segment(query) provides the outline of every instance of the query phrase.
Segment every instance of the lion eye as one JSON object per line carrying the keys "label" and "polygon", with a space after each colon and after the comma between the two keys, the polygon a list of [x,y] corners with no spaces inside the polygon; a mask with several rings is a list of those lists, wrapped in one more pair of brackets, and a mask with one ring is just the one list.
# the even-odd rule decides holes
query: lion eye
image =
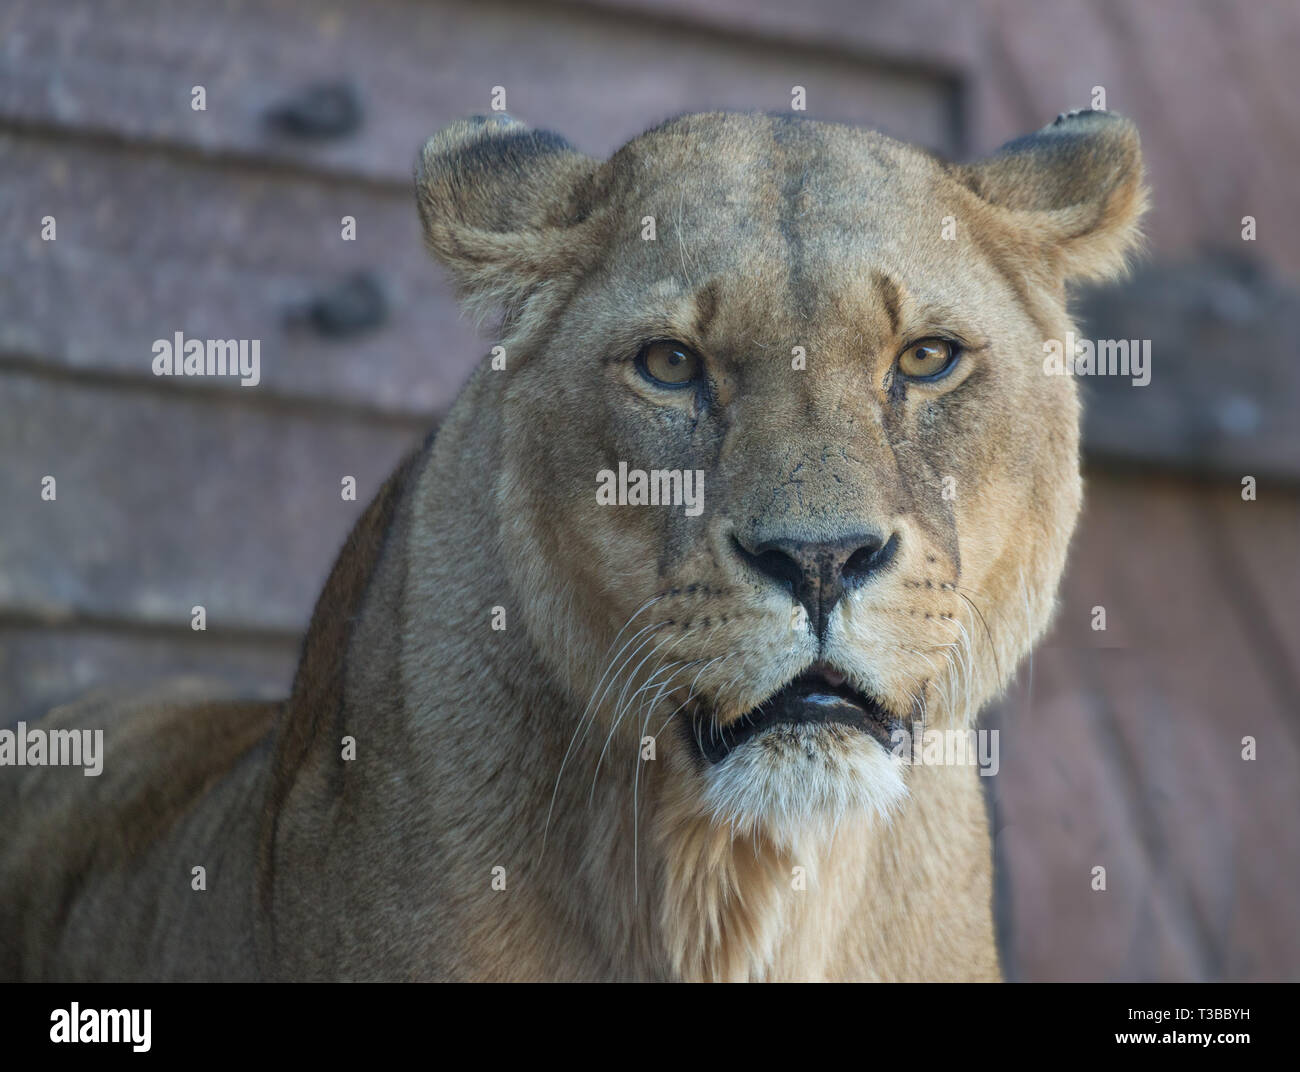
{"label": "lion eye", "polygon": [[696,381],[701,376],[702,362],[695,353],[680,343],[668,341],[659,341],[648,344],[637,357],[637,367],[644,377],[658,385],[673,388],[684,387]]}
{"label": "lion eye", "polygon": [[898,368],[903,375],[913,379],[926,379],[935,378],[953,365],[958,354],[957,348],[947,340],[935,338],[920,341],[909,346],[899,357]]}

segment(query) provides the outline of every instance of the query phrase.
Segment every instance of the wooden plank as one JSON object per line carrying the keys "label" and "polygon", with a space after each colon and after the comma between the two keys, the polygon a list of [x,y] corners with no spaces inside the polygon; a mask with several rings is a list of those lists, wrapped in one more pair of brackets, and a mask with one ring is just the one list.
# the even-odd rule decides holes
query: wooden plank
{"label": "wooden plank", "polygon": [[214,633],[123,630],[115,625],[35,628],[0,624],[0,725],[9,725],[21,719],[30,720],[97,687],[107,685],[146,686],[176,675],[196,675],[220,680],[245,695],[273,698],[286,695],[296,666],[299,638],[263,636],[255,639],[234,638]]}
{"label": "wooden plank", "polygon": [[[1254,501],[1243,500],[1239,481],[1228,481],[1205,491],[1206,524],[1203,532],[1224,568],[1226,582],[1239,592],[1239,602],[1250,609],[1252,623],[1257,627],[1258,644],[1275,649],[1275,661],[1293,683],[1300,665],[1300,493],[1266,480],[1257,482]],[[1300,698],[1300,686],[1293,693]]]}
{"label": "wooden plank", "polygon": [[[188,629],[193,605],[203,605],[209,629],[302,630],[337,550],[360,513],[402,456],[423,438],[420,429],[353,418],[196,400],[191,393],[166,388],[127,391],[10,373],[0,396],[0,502],[5,503],[5,539],[0,544],[0,606],[41,620],[120,619]],[[357,478],[357,502],[341,500],[342,477]],[[56,477],[57,500],[41,500],[42,477]]]}
{"label": "wooden plank", "polygon": [[[1117,788],[1118,774],[1097,730],[1108,700],[1097,684],[1115,675],[1132,654],[1121,650],[1073,650],[1052,646],[1037,653],[1031,698],[1026,679],[1012,695],[1000,720],[1001,770],[995,779],[1000,823],[995,849],[999,888],[1006,905],[1001,912],[1009,978],[1018,981],[1106,981],[1118,979],[1177,977],[1186,964],[1172,920],[1152,910],[1150,894],[1155,878],[1152,864],[1135,832],[1131,803]],[[1134,964],[1129,951],[1140,931],[1145,931],[1145,954]],[[1093,890],[1093,867],[1106,867],[1107,889]]]}
{"label": "wooden plank", "polygon": [[[1116,732],[1131,758],[1145,806],[1135,829],[1155,832],[1156,844],[1168,845],[1167,865],[1160,868],[1162,884],[1200,946],[1200,978],[1282,978],[1300,961],[1300,931],[1294,899],[1278,898],[1271,877],[1283,859],[1282,872],[1300,869],[1300,833],[1292,820],[1300,810],[1300,741],[1295,732],[1295,694],[1280,686],[1270,653],[1255,642],[1253,614],[1211,543],[1204,491],[1195,484],[1148,481],[1112,484],[1100,524],[1126,533],[1133,546],[1159,550],[1146,556],[1118,554],[1112,566],[1129,597],[1122,614],[1132,617],[1151,654],[1144,686],[1162,699],[1136,706],[1140,715],[1118,723]],[[1249,735],[1258,741],[1258,760],[1242,761],[1242,738]]]}
{"label": "wooden plank", "polygon": [[780,0],[584,0],[588,5],[641,16],[670,18],[722,33],[768,37],[800,44],[842,50],[962,74],[979,59],[977,8],[973,5],[954,5],[948,0],[914,0],[900,5],[873,5],[866,11],[859,0],[816,0],[795,6]]}
{"label": "wooden plank", "polygon": [[[1300,907],[1276,893],[1300,882],[1300,779],[1293,693],[1286,693],[1252,631],[1250,616],[1207,533],[1204,490],[1191,482],[1118,480],[1094,475],[1057,626],[1035,657],[1032,698],[1024,674],[999,717],[1004,728],[1003,769],[997,788],[1008,941],[1018,979],[1278,979],[1290,977],[1300,959]],[[1094,604],[1107,606],[1109,651],[1085,633]],[[1078,872],[1099,864],[1108,868],[1108,893],[1093,893]],[[1276,529],[1260,525],[1237,546],[1255,546],[1276,536]],[[1258,759],[1243,762],[1241,740],[1249,734],[1258,741]]]}
{"label": "wooden plank", "polygon": [[1258,487],[1255,501],[1242,500],[1240,484],[1235,479],[1203,491],[1198,504],[1202,522],[1196,529],[1208,559],[1239,612],[1246,640],[1256,654],[1273,693],[1281,697],[1281,726],[1260,716],[1244,694],[1238,701],[1237,727],[1223,727],[1224,747],[1239,747],[1242,734],[1256,736],[1259,759],[1237,765],[1232,774],[1251,819],[1246,837],[1233,836],[1230,849],[1214,863],[1237,878],[1230,905],[1227,944],[1233,977],[1249,979],[1295,979],[1300,956],[1299,929],[1294,919],[1278,918],[1296,898],[1279,897],[1278,891],[1295,889],[1298,855],[1295,816],[1300,809],[1297,767],[1300,744],[1300,574],[1296,553],[1300,545],[1300,494],[1266,480]]}
{"label": "wooden plank", "polygon": [[[0,353],[59,366],[152,377],[153,342],[181,331],[189,338],[260,339],[262,383],[242,388],[233,377],[193,378],[183,381],[190,389],[266,393],[339,401],[426,416],[445,409],[488,344],[460,314],[447,284],[423,245],[413,196],[207,164],[71,141],[0,134],[0,157],[6,165],[6,211],[0,219]],[[377,280],[385,296],[385,320],[372,329],[336,338],[311,325],[310,306],[361,272]],[[55,217],[57,240],[41,241],[42,218]],[[355,218],[355,241],[342,239],[344,216]]]}
{"label": "wooden plank", "polygon": [[[1241,218],[1245,213],[1273,221],[1289,218],[1295,190],[1288,173],[1299,160],[1285,133],[1276,137],[1255,106],[1255,67],[1268,60],[1258,56],[1246,68],[1234,67],[1224,45],[1223,23],[1238,20],[1215,18],[1213,4],[1190,5],[1171,18],[1171,9],[1138,4],[1113,6],[1111,13],[1118,60],[1137,76],[1135,109],[1140,101],[1153,133],[1167,148],[1163,168],[1176,172],[1175,200],[1164,194],[1154,212],[1156,228],[1174,227],[1173,214],[1187,214],[1179,223],[1193,242],[1241,249]],[[1286,256],[1276,241],[1293,242],[1270,223],[1260,243],[1265,250]],[[1275,59],[1288,74],[1292,94],[1300,93],[1300,78],[1281,52]],[[1267,145],[1274,166],[1259,167],[1259,160],[1246,159]],[[1290,131],[1296,126],[1293,116],[1284,125]],[[1153,179],[1162,180],[1167,176],[1153,173]],[[1295,268],[1294,254],[1286,262]]]}
{"label": "wooden plank", "polygon": [[[605,153],[668,115],[715,108],[788,110],[794,84],[807,87],[809,115],[877,125],[935,148],[953,149],[954,88],[950,80],[918,68],[875,69],[853,56],[795,43],[739,40],[670,21],[583,7],[481,1],[470,8],[445,0],[334,0],[326,5],[307,0],[251,6],[202,0],[143,0],[111,5],[64,0],[27,0],[9,5],[0,20],[0,120],[181,145],[207,153],[232,153],[407,185],[416,151],[427,135],[454,118],[489,111],[494,86],[505,86],[507,109],[528,122],[558,130],[589,151]],[[321,80],[349,82],[359,95],[365,118],[355,135],[334,139],[292,138],[265,121],[269,112]],[[191,89],[199,84],[207,91],[206,111],[191,110]]]}
{"label": "wooden plank", "polygon": [[1300,424],[1294,418],[1300,407],[1300,292],[1248,262],[1206,257],[1189,262],[1147,266],[1121,285],[1085,291],[1078,302],[1079,337],[1094,340],[1126,340],[1130,347],[1150,342],[1150,382],[1140,387],[1129,377],[1111,375],[1079,377],[1085,403],[1084,442],[1090,459],[1163,466],[1239,478],[1246,474],[1300,481]]}

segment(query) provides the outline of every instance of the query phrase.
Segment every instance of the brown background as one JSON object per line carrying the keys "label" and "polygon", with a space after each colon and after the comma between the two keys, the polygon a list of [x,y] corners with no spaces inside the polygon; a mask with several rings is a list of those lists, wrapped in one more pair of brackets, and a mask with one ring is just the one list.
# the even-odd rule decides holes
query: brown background
{"label": "brown background", "polygon": [[[285,689],[311,603],[340,541],[391,465],[432,425],[487,342],[475,338],[421,247],[408,174],[423,137],[454,117],[487,111],[493,85],[506,86],[509,112],[601,154],[670,113],[715,108],[788,110],[792,85],[807,87],[809,115],[870,125],[956,156],[985,152],[1106,90],[1106,104],[1139,122],[1155,191],[1150,259],[1127,288],[1079,295],[1090,336],[1152,338],[1154,375],[1147,389],[1089,382],[1088,501],[1054,632],[986,721],[1002,729],[1002,770],[991,786],[1007,974],[1014,979],[1300,979],[1300,569],[1300,303],[1294,177],[1300,164],[1300,12],[1294,4],[1099,0],[855,3],[844,0],[592,0],[586,3],[284,2],[21,0],[0,5],[0,721],[28,717],[93,685],[196,669],[274,693]],[[197,337],[262,339],[262,386],[152,377],[150,343],[180,330]],[[356,131],[329,139],[294,136],[266,118],[321,80],[350,85],[365,113]],[[314,324],[358,271],[379,281],[388,309],[383,322],[340,338]],[[342,475],[358,478],[359,502],[340,501]],[[341,216],[357,217],[358,241],[340,241]],[[1242,475],[1259,479],[1258,501],[1241,501]],[[194,604],[208,608],[207,632],[188,628]],[[43,475],[57,476],[58,501],[40,501]],[[1242,216],[1258,219],[1258,241],[1241,241]],[[1258,760],[1241,761],[1242,736],[1257,738]],[[191,110],[191,86],[206,87],[207,111]],[[1091,868],[1107,867],[1108,890],[1091,890]],[[40,240],[45,215],[57,217],[58,241]],[[1090,628],[1094,606],[1106,607],[1107,631]]]}

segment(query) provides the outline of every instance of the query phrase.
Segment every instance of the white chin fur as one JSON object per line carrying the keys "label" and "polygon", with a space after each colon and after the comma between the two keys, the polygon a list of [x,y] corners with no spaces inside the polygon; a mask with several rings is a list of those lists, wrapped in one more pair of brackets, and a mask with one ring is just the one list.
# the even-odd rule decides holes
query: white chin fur
{"label": "white chin fur", "polygon": [[748,836],[760,830],[772,839],[793,843],[807,836],[830,836],[842,820],[857,818],[885,821],[907,796],[904,761],[863,733],[845,726],[779,726],[744,743],[720,762],[705,771],[704,805],[715,822],[731,827],[738,836]]}

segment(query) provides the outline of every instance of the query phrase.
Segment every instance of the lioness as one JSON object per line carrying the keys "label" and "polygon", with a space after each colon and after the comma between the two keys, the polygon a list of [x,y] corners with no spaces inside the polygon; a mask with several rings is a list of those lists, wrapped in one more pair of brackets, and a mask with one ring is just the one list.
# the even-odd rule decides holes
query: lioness
{"label": "lioness", "polygon": [[[314,612],[291,696],[282,703],[200,700],[171,688],[143,698],[84,701],[52,713],[43,725],[107,730],[103,772],[3,767],[0,974],[28,979],[996,980],[988,823],[976,767],[908,763],[899,730],[968,727],[1047,626],[1079,505],[1078,404],[1072,378],[1045,374],[1044,344],[1071,331],[1063,284],[1120,273],[1146,203],[1138,138],[1130,122],[1104,112],[1065,115],[980,163],[956,166],[877,134],[790,117],[706,113],[674,119],[631,141],[604,163],[506,117],[458,122],[427,142],[416,189],[427,240],[473,309],[501,313],[501,351],[483,361],[433,439],[390,478],[347,541]],[[655,475],[658,506],[622,492],[634,473]],[[674,500],[688,477],[702,508]],[[622,505],[601,494],[617,471]]]}

